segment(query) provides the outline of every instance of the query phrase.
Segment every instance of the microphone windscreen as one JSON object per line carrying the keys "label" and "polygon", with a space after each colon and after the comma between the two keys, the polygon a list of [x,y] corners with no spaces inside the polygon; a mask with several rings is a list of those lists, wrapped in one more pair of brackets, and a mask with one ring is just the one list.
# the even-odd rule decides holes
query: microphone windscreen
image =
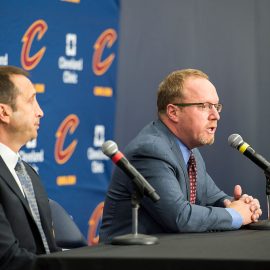
{"label": "microphone windscreen", "polygon": [[105,155],[110,157],[111,156],[118,152],[118,147],[116,143],[113,141],[109,140],[105,142],[102,145],[102,151]]}
{"label": "microphone windscreen", "polygon": [[228,144],[232,147],[237,149],[240,144],[244,142],[243,141],[242,137],[238,134],[231,134],[228,138]]}

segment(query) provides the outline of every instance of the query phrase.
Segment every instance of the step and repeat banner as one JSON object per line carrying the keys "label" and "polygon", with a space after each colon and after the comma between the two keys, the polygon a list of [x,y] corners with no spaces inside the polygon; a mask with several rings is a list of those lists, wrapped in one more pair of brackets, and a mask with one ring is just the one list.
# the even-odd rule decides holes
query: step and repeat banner
{"label": "step and repeat banner", "polygon": [[48,1],[40,0],[10,0],[0,2],[0,65],[13,65],[21,67],[29,72],[38,94],[37,98],[44,112],[37,140],[29,142],[20,152],[23,159],[31,164],[39,173],[48,193],[49,197],[59,202],[74,219],[88,240],[89,244],[96,244],[98,240],[98,232],[105,194],[111,176],[112,164],[101,150],[102,143],[109,139],[113,139],[115,108],[118,47],[119,0],[52,0]]}

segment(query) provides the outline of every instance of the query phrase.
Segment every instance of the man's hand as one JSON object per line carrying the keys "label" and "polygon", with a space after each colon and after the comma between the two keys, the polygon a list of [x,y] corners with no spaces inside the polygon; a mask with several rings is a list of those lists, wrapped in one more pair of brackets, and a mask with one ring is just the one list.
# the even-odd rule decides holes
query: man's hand
{"label": "man's hand", "polygon": [[259,201],[255,198],[246,194],[243,194],[239,200],[243,200],[246,203],[250,205],[250,210],[253,212],[252,219],[255,222],[257,222],[259,218],[262,214],[262,210],[261,210]]}
{"label": "man's hand", "polygon": [[236,200],[234,201],[226,200],[226,204],[225,202],[226,208],[231,208],[237,211],[241,216],[243,221],[242,225],[246,225],[252,223],[250,222],[254,222],[253,221],[252,217],[253,213],[250,208],[250,205],[246,203],[242,200]]}
{"label": "man's hand", "polygon": [[234,188],[234,200],[237,200],[241,198],[242,194],[242,189],[240,185],[236,185]]}
{"label": "man's hand", "polygon": [[259,201],[255,198],[252,197],[252,196],[245,194],[242,195],[242,189],[240,185],[236,185],[234,189],[234,198],[232,201],[228,200],[229,199],[224,200],[224,203],[225,207],[230,207],[234,208],[235,204],[231,205],[233,203],[237,201],[241,201],[249,205],[250,210],[252,214],[251,213],[251,218],[252,222],[257,222],[259,218],[262,214],[262,210],[261,210]]}

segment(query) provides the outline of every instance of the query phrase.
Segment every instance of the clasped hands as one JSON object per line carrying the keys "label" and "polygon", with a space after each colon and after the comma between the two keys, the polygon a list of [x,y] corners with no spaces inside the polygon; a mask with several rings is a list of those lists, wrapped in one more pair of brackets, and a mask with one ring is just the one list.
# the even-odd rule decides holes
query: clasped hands
{"label": "clasped hands", "polygon": [[262,210],[261,210],[259,201],[255,198],[249,195],[245,194],[242,195],[242,189],[240,185],[236,185],[234,189],[234,197],[232,201],[227,199],[224,200],[224,204],[226,208],[232,208],[239,212],[243,219],[243,225],[249,224],[249,223],[253,222],[257,222],[259,218],[262,214]]}

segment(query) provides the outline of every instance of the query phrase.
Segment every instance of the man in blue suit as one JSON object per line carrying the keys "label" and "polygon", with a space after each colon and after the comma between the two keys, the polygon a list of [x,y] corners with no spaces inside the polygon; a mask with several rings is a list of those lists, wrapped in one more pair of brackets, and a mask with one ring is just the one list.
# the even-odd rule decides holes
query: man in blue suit
{"label": "man in blue suit", "polygon": [[[125,154],[128,159],[153,187],[160,196],[160,200],[154,204],[147,196],[142,199],[139,210],[138,227],[138,232],[142,234],[172,233],[185,232],[201,232],[213,230],[230,230],[237,229],[244,225],[257,221],[262,213],[258,200],[246,195],[242,195],[241,186],[235,186],[233,198],[229,196],[219,189],[207,172],[204,161],[197,147],[213,144],[216,130],[222,108],[215,87],[209,80],[207,75],[201,71],[192,69],[174,71],[166,77],[161,83],[158,90],[157,103],[159,119],[148,124],[130,143],[125,150]],[[113,237],[131,233],[132,227],[131,196],[134,190],[133,182],[118,167],[114,173],[106,198],[100,234],[100,241],[109,243]],[[191,154],[195,156],[196,168],[195,194],[191,194],[190,180],[188,172],[188,162]]]}

